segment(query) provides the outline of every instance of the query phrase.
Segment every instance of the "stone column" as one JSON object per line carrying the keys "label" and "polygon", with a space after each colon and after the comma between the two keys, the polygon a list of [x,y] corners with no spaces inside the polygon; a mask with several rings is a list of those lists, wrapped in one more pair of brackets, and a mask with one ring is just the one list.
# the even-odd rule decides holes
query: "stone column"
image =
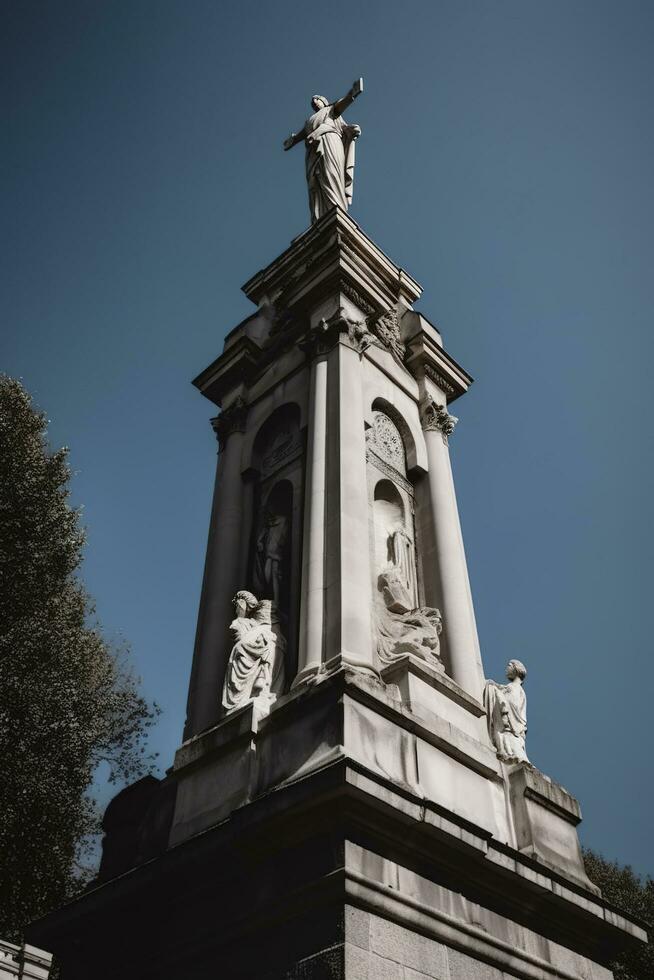
{"label": "stone column", "polygon": [[233,618],[232,597],[242,586],[240,561],[244,488],[241,472],[243,433],[246,408],[238,404],[213,420],[220,447],[205,564],[184,737],[189,738],[219,721],[223,675],[230,648],[229,625]]}
{"label": "stone column", "polygon": [[327,380],[328,366],[326,358],[324,354],[312,362],[310,372],[309,421],[306,461],[306,473],[300,621],[298,663],[298,672],[293,687],[320,670],[323,657],[325,566],[325,491],[327,416]]}
{"label": "stone column", "polygon": [[[361,362],[356,339],[352,339],[350,322],[342,319],[335,324],[341,332],[338,342],[328,356],[328,402],[326,494],[327,498],[325,536],[327,549],[325,661],[338,657],[341,663],[375,674],[371,620],[372,598],[370,565],[369,512],[366,471],[366,456]],[[344,333],[343,323],[349,328],[350,334]]]}
{"label": "stone column", "polygon": [[428,458],[428,481],[436,555],[440,584],[444,634],[453,678],[465,691],[481,701],[483,696],[484,677],[470,586],[447,441],[457,421],[448,414],[444,406],[427,399],[423,404],[422,419]]}

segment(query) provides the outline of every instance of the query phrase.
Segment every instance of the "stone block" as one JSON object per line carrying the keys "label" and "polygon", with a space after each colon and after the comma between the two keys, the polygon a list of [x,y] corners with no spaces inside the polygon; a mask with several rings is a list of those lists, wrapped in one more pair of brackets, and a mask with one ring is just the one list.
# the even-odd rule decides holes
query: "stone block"
{"label": "stone block", "polygon": [[593,893],[599,894],[599,889],[591,883],[586,874],[576,828],[581,818],[579,803],[560,786],[531,766],[523,764],[510,769],[508,774],[511,800],[518,848],[522,852],[556,870],[565,877],[571,879]]}
{"label": "stone block", "polygon": [[370,955],[369,951],[351,943],[346,942],[344,950],[345,980],[373,980],[374,975],[370,971]]}
{"label": "stone block", "polygon": [[370,914],[353,906],[347,906],[345,912],[345,938],[346,942],[365,950],[369,950],[370,946]]}
{"label": "stone block", "polygon": [[369,974],[370,980],[404,980],[404,969],[402,965],[392,960],[385,959],[371,952],[369,963]]}
{"label": "stone block", "polygon": [[408,788],[415,793],[418,787],[418,774],[416,762],[415,739],[413,735],[380,714],[348,697],[345,703],[345,743],[349,754],[356,758],[368,768],[397,783]]}
{"label": "stone block", "polygon": [[404,966],[423,973],[430,977],[438,977],[447,980],[448,972],[446,947],[424,936],[397,924],[377,916],[371,916],[371,950],[378,956],[384,959],[392,960]]}
{"label": "stone block", "polygon": [[435,715],[452,724],[472,737],[481,741],[484,733],[482,726],[484,713],[482,705],[460,687],[446,674],[428,663],[407,654],[383,670],[382,675],[386,683],[392,683],[398,686],[403,701],[413,712],[426,718]]}
{"label": "stone block", "polygon": [[449,980],[504,980],[503,972],[492,966],[457,950],[449,949],[448,954],[449,972]]}
{"label": "stone block", "polygon": [[491,786],[487,778],[458,761],[423,739],[417,739],[417,759],[420,784],[425,796],[447,810],[462,817],[492,834],[496,834],[496,809],[493,803]]}
{"label": "stone block", "polygon": [[294,968],[285,974],[280,980],[344,980],[345,975],[344,952],[343,947],[339,946],[332,949],[322,951],[316,955],[305,959],[296,964]]}

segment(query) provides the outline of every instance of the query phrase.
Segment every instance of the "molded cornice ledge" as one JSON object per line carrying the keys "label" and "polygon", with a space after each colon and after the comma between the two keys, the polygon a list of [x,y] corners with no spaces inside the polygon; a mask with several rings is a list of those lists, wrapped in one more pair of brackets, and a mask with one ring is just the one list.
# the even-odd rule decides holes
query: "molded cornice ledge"
{"label": "molded cornice ledge", "polygon": [[407,309],[421,295],[421,287],[411,276],[393,262],[360,228],[346,213],[335,207],[295,240],[280,256],[245,283],[242,289],[255,304],[269,302],[281,309],[305,309],[318,303],[326,296],[342,290],[366,314],[381,314],[399,302]]}
{"label": "molded cornice ledge", "polygon": [[439,333],[422,315],[414,311],[408,311],[402,319],[402,332],[407,348],[405,363],[418,382],[431,381],[443,394],[448,403],[463,395],[473,383],[473,379],[443,348]]}
{"label": "molded cornice ledge", "polygon": [[224,352],[194,379],[192,383],[206,397],[219,406],[225,395],[241,384],[247,384],[255,374],[262,355],[262,348],[248,336],[241,336],[231,344],[226,346]]}

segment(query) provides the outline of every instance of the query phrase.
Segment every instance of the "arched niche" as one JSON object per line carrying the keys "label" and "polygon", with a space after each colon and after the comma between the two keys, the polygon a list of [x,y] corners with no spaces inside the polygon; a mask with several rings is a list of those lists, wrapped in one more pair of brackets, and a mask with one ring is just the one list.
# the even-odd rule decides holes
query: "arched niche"
{"label": "arched niche", "polygon": [[[406,471],[411,474],[416,474],[427,471],[427,461],[425,444],[417,412],[413,403],[407,403],[407,412],[402,412],[384,396],[376,396],[372,401],[366,415],[366,425],[368,429],[374,424],[375,413],[381,412],[389,418],[400,433],[404,449],[406,461]],[[414,412],[409,411],[413,407]]]}
{"label": "arched niche", "polygon": [[260,480],[264,481],[286,465],[303,451],[300,428],[300,409],[296,403],[287,403],[276,408],[259,428],[254,438],[251,455],[251,468],[256,471]]}
{"label": "arched niche", "polygon": [[276,602],[280,614],[285,622],[289,620],[291,592],[291,565],[293,526],[293,486],[290,480],[283,479],[264,489],[260,499],[260,519],[255,544],[253,560],[252,583],[254,594],[260,599],[270,599]]}
{"label": "arched niche", "polygon": [[375,570],[378,574],[392,559],[390,540],[394,532],[405,527],[405,508],[400,493],[394,484],[388,479],[380,479],[374,487],[373,501],[374,547]]}
{"label": "arched niche", "polygon": [[[250,523],[246,538],[248,542],[247,585],[259,599],[276,599],[282,630],[287,642],[286,678],[291,679],[296,672],[301,568],[301,535],[304,482],[304,449],[300,409],[297,403],[287,402],[276,408],[256,431],[248,449],[249,465],[246,471],[246,480],[250,490]],[[268,560],[268,574],[264,571]]]}
{"label": "arched niche", "polygon": [[384,607],[379,587],[380,575],[394,568],[396,580],[403,582],[404,599],[417,609],[421,604],[421,575],[418,546],[415,530],[415,495],[413,481],[409,472],[404,429],[397,424],[395,412],[393,418],[383,410],[384,402],[376,401],[370,417],[370,423],[366,435],[367,467],[370,515],[370,550],[372,585],[376,604],[381,604],[378,612],[383,612]]}

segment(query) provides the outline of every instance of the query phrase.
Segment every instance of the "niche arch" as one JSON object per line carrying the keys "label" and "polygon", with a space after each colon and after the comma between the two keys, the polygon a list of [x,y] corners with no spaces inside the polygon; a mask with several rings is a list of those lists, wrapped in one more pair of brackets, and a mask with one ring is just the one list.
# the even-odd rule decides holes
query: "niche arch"
{"label": "niche arch", "polygon": [[249,466],[258,472],[260,479],[265,479],[301,453],[302,447],[300,424],[300,409],[296,402],[288,402],[276,408],[259,427],[253,439],[249,456]]}
{"label": "niche arch", "polygon": [[[418,415],[413,402],[407,406],[407,413],[400,412],[396,405],[383,396],[378,395],[372,400],[366,419],[367,426],[372,426],[375,412],[381,412],[389,418],[400,432],[405,451],[407,472],[411,473],[426,472],[427,466],[426,449]],[[414,409],[413,413],[409,411],[410,407]]]}
{"label": "niche arch", "polygon": [[287,642],[286,661],[286,678],[289,683],[296,674],[301,574],[302,515],[304,487],[304,439],[301,427],[301,410],[296,402],[286,402],[276,408],[261,422],[242,457],[247,481],[251,488],[250,528],[248,538],[247,586],[259,599],[271,599],[277,602],[281,630]]}

